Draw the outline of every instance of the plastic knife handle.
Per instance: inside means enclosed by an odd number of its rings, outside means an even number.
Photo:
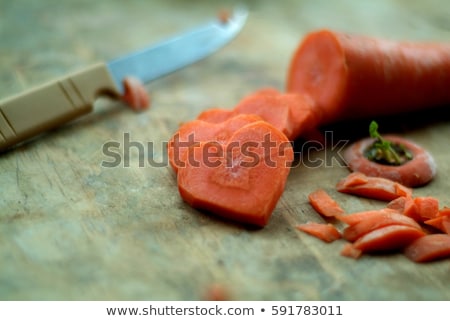
[[[6,99],[0,102],[0,152],[18,143],[33,137],[39,134],[52,129],[92,111],[95,99],[104,92],[108,92],[114,95],[118,93],[118,89],[105,64],[99,63],[81,71],[32,89],[28,91]]]

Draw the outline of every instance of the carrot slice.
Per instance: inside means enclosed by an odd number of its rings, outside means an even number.
[[[349,225],[352,225],[357,224],[367,219],[369,219],[374,216],[380,215],[384,215],[395,214],[399,212],[395,209],[383,208],[382,209],[357,212],[352,213],[345,215],[340,215],[336,216],[337,219]]]
[[[239,114],[255,114],[252,112],[239,112],[234,109],[215,108],[211,108],[202,112],[197,116],[197,120],[201,120],[213,123],[220,123],[225,121]],[[258,90],[251,94],[243,98],[241,102],[251,98],[256,97],[270,95],[280,95],[280,92],[274,88],[269,87],[263,88]]]
[[[170,139],[168,143],[168,157],[170,165],[176,173],[181,166],[185,167],[189,157],[188,152],[191,147],[202,142],[219,143],[226,142],[234,133],[238,129],[246,125],[257,121],[261,121],[261,118],[255,115],[237,115],[222,123],[211,123],[200,120],[194,120],[183,124]]]
[[[423,221],[422,220],[418,212],[417,206],[415,202],[413,197],[410,196],[405,198],[405,204],[403,212],[403,214],[414,219],[415,221],[419,222]]]
[[[447,234],[450,234],[450,216],[446,215],[447,216],[438,216],[434,218],[427,220],[424,221],[425,224],[432,226]]]
[[[439,216],[450,216],[450,209],[449,207],[445,207],[441,209],[440,208],[438,215]]]
[[[401,196],[389,202],[386,206],[387,208],[396,210],[397,211],[403,213],[405,208],[405,205],[407,197],[405,196]]]
[[[198,115],[197,119],[215,123],[220,123],[240,114],[253,114],[257,115],[274,126],[283,133],[291,140],[297,139],[300,135],[310,133],[315,127],[317,121],[315,112],[313,108],[314,102],[309,96],[293,93],[282,93],[271,87],[258,90],[244,97],[238,103],[232,110],[218,108],[214,108],[204,111]]]
[[[300,224],[295,227],[299,230],[305,232],[320,239],[325,242],[329,243],[341,238],[340,232],[331,224],[327,223],[327,224],[322,223],[308,222],[309,223]]]
[[[353,187],[363,185],[369,182],[368,177],[364,174],[359,172],[355,172],[350,174],[345,178],[345,187]]]
[[[431,234],[419,238],[406,247],[404,251],[405,255],[411,260],[415,262],[427,262],[446,258],[450,258],[450,235],[446,234]]]
[[[239,114],[254,114],[258,115],[263,119],[273,125],[287,136],[291,140],[296,139],[301,134],[309,131],[314,127],[316,122],[314,118],[316,116],[313,110],[313,102],[309,96],[292,93],[288,94],[279,92],[273,89],[266,88],[255,92],[243,98],[235,107],[233,111]]]
[[[421,230],[421,226],[417,222],[410,218],[400,213],[391,212],[380,210],[382,211],[374,211],[364,219],[345,228],[343,232],[343,237],[347,240],[352,242],[356,240],[366,234],[380,228],[391,225],[402,225],[412,227]]]
[[[423,231],[413,227],[402,225],[389,225],[372,231],[359,238],[353,243],[354,247],[360,250],[364,253],[381,252],[385,251],[400,250],[404,248],[410,244],[415,240],[426,235]]]
[[[212,123],[222,123],[236,115],[233,110],[224,109],[220,108],[212,108],[202,112],[197,116],[197,120],[201,120]]]
[[[292,146],[284,134],[265,121],[257,121],[244,126],[235,131],[226,142],[214,144],[203,142],[190,148],[190,161],[186,162],[186,166],[178,168],[177,179],[180,196],[192,207],[232,220],[262,227],[268,223],[275,207],[284,189],[293,159],[293,151]],[[270,137],[273,146],[268,149],[264,144],[266,137]]]
[[[389,179],[378,177],[370,177],[358,172],[354,172],[338,182],[336,186],[337,190],[340,192],[352,194],[369,198],[387,201],[391,201],[401,196],[411,195],[412,191],[411,189]]]
[[[428,196],[426,197],[416,197],[414,198],[414,202],[418,211],[419,216],[421,217],[422,221],[429,219],[436,218],[439,214],[439,202],[437,198]]]
[[[309,202],[314,209],[320,214],[327,217],[332,217],[345,214],[344,210],[340,206],[326,191],[322,189],[318,189],[308,195]]]
[[[357,259],[362,256],[362,251],[354,247],[352,243],[346,243],[343,247],[340,253],[343,257],[344,256],[352,258]]]
[[[322,116],[321,125],[345,119],[363,118],[371,118],[376,116],[397,114],[430,107],[446,105],[450,104],[450,91],[448,87],[450,80],[450,43],[417,43],[402,41],[393,41],[360,35],[353,35],[327,30],[318,30],[307,35],[299,45],[292,57],[289,67],[287,79],[287,91],[310,95],[316,103],[317,113]]]
[[[404,211],[402,212],[407,216],[412,218],[418,222],[423,222],[426,220],[434,218],[439,215],[439,202],[437,198],[431,197],[417,197],[413,198],[406,198]]]
[[[404,186],[413,187],[425,185],[433,179],[436,173],[436,164],[432,156],[424,149],[418,145],[404,138],[392,135],[384,135],[384,139],[393,143],[403,145],[407,150],[411,152],[413,158],[402,165],[397,166],[381,164],[370,160],[365,156],[365,152],[373,142],[373,138],[366,138],[354,143],[344,151],[344,158],[350,170],[363,173],[368,176],[383,177],[398,182]]]

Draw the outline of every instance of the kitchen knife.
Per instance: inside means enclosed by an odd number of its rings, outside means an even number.
[[[237,9],[226,19],[218,18],[192,30],[152,46],[106,63],[98,63],[85,69],[0,101],[0,152],[12,146],[88,113],[93,110],[93,103],[99,95],[107,93],[113,96],[120,96],[124,90],[122,82],[125,77],[133,76],[145,83],[166,75],[206,57],[225,45],[237,35],[246,21],[247,13],[244,9]]]

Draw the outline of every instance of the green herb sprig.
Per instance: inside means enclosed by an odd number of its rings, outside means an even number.
[[[369,126],[369,131],[370,137],[375,139],[372,145],[367,148],[365,152],[365,156],[370,160],[381,164],[398,166],[403,164],[412,159],[412,155],[410,151],[406,149],[403,145],[397,144],[384,139],[378,132],[378,124],[374,121],[372,121]]]

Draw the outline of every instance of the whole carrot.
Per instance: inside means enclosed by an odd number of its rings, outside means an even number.
[[[289,67],[287,81],[287,91],[310,94],[316,104],[316,111],[321,117],[319,126],[341,120],[362,117],[370,117],[408,112],[434,106],[442,106],[450,103],[450,43],[399,42],[359,35],[351,35],[324,29],[308,34],[294,53]]]

